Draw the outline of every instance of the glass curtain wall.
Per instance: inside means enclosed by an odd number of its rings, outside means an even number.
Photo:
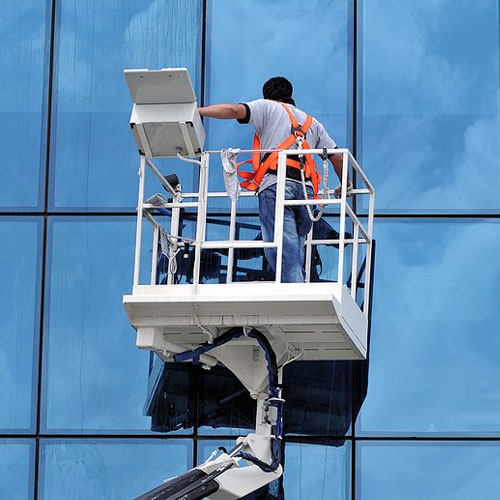
[[[253,421],[253,404],[232,376],[222,368],[205,374],[195,369],[166,371],[160,381],[158,361],[135,348],[135,333],[129,325],[120,300],[132,284],[138,156],[128,125],[131,102],[122,73],[124,68],[188,67],[200,104],[249,101],[261,97],[262,82],[279,74],[292,80],[297,105],[320,120],[340,147],[350,147],[376,188],[376,252],[368,391],[358,416],[355,382],[367,367],[356,363],[314,366],[303,361],[288,366],[285,377],[290,425],[285,436],[285,475],[269,489],[270,498],[367,500],[408,499],[498,499],[500,495],[500,398],[498,388],[500,377],[500,226],[499,0],[407,0],[275,0],[25,0],[0,6],[0,33],[5,44],[0,59],[3,88],[0,100],[5,181],[0,188],[0,272],[2,279],[0,362],[0,498],[27,500],[49,499],[132,498],[197,464],[219,445],[227,445]],[[230,121],[205,120],[207,148],[250,147],[253,127]],[[158,405],[166,420],[153,416],[147,398],[153,383],[166,393],[175,393],[175,406]],[[219,238],[227,206],[213,202],[210,237]],[[245,219],[248,235],[258,230],[257,203],[247,202]],[[226,384],[232,403],[214,406],[214,382]],[[222,172],[212,167],[211,185],[223,189]],[[360,217],[368,207],[357,206]]]
[[[476,2],[365,0],[358,5],[358,49],[357,156],[377,190],[376,255],[368,394],[354,428],[355,464],[355,499],[420,498],[498,498],[500,483],[492,470],[498,467],[500,407],[498,384],[500,373],[499,256],[500,188],[499,63],[499,6],[497,0]]]

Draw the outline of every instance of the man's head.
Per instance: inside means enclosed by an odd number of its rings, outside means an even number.
[[[277,76],[279,77],[274,77],[265,82],[262,90],[264,99],[274,100],[279,101],[285,102],[289,102],[293,101],[292,95],[293,93],[293,87],[291,83],[285,77]]]

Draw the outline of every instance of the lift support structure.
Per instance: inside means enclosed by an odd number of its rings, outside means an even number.
[[[241,205],[251,201],[252,193],[242,193],[237,200],[229,200],[226,191],[209,191],[210,166],[222,151],[203,151],[204,134],[187,70],[180,68],[157,70],[126,70],[125,75],[135,104],[130,123],[140,155],[135,261],[132,293],[122,298],[130,322],[137,333],[136,347],[155,352],[164,362],[193,363],[208,369],[220,363],[233,372],[257,402],[255,432],[237,439],[233,449],[217,448],[205,462],[184,474],[168,480],[135,500],[194,500],[208,497],[214,500],[239,499],[280,477],[282,473],[281,452],[283,433],[283,404],[281,389],[283,366],[295,360],[361,360],[367,357],[373,238],[374,188],[348,149],[327,150],[327,154],[340,154],[344,160],[340,198],[333,197],[333,188],[327,187],[321,204],[330,223],[338,229],[334,238],[314,239],[311,231],[306,241],[305,261],[306,283],[281,283],[283,224],[285,206],[318,205],[318,200],[285,200],[286,157],[305,154],[324,155],[324,150],[278,150],[277,185],[274,240],[270,242],[242,238],[236,230]],[[272,281],[240,281],[238,277],[238,255],[243,249],[261,252],[267,247],[276,249],[276,271]],[[176,177],[164,175],[155,158],[176,158],[195,171],[198,190],[184,193]],[[207,238],[208,205],[215,200],[223,201],[228,207],[229,230],[225,239]],[[217,251],[224,258],[225,282],[204,279],[202,259],[206,251]],[[313,252],[319,247],[335,249],[336,258],[329,259],[328,280],[312,282]],[[168,198],[145,199],[146,172],[168,192]],[[179,259],[193,255],[189,279],[179,278]],[[194,234],[190,237],[183,235],[182,217],[187,211],[195,222]],[[160,283],[157,264],[162,253],[168,262],[166,275]],[[152,249],[150,269],[144,273],[144,255]],[[357,183],[349,198],[346,188],[348,177]],[[145,226],[151,231],[151,248],[145,245]],[[357,206],[367,207],[361,219],[353,209]],[[364,271],[364,286],[359,285],[360,270]]]

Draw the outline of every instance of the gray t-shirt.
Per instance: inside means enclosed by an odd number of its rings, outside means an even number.
[[[241,123],[249,123],[253,125],[257,134],[260,139],[262,149],[275,149],[284,141],[288,138],[291,132],[291,125],[289,117],[282,105],[275,101],[263,99],[259,99],[242,104],[247,108],[247,115],[244,119],[237,120]],[[320,149],[324,148],[333,149],[337,146],[324,127],[320,122],[313,118],[312,124],[306,135],[306,139],[311,149]],[[292,112],[299,124],[303,124],[305,122],[307,115],[294,105],[289,104],[285,104]],[[260,191],[276,183],[277,181],[276,176],[271,174],[266,174],[261,182]],[[296,149],[295,143],[290,149]]]

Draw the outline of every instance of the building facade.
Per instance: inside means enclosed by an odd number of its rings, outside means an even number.
[[[330,411],[324,430],[312,436],[295,431],[286,436],[284,479],[273,491],[284,491],[285,499],[399,500],[500,499],[500,230],[499,0],[274,0],[6,0],[0,8],[0,31],[2,35],[0,107],[4,181],[0,186],[0,268],[2,279],[0,328],[0,499],[129,499],[194,466],[216,446],[227,443],[241,432],[234,426],[201,425],[197,417],[207,402],[211,379],[192,375],[184,398],[194,417],[192,425],[164,434],[152,431],[151,417],[144,415],[150,365],[150,353],[138,351],[120,299],[132,286],[138,156],[128,125],[131,102],[122,73],[125,68],[188,67],[200,104],[258,99],[263,81],[279,74],[293,81],[297,105],[322,121],[339,146],[350,148],[376,188],[376,253],[368,394],[345,436],[335,424],[336,396],[344,381],[332,377]],[[253,130],[235,122],[206,122],[207,148],[249,147]],[[188,187],[195,181],[190,170],[174,162],[184,186]],[[212,205],[208,209],[222,217],[225,207]],[[303,364],[304,379],[313,367]],[[248,217],[258,219],[249,204]],[[361,217],[368,207],[358,206]]]

